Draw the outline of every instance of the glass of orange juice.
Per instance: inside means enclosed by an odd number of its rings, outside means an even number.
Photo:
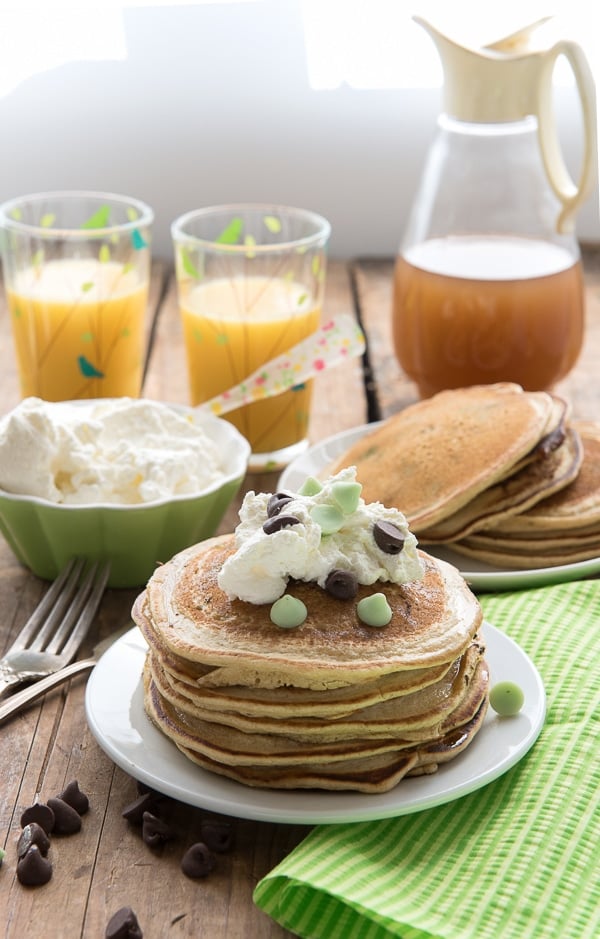
[[[252,373],[315,331],[320,323],[326,272],[326,253],[331,227],[324,218],[308,210],[275,205],[253,204],[234,204],[199,209],[178,217],[172,226],[179,300],[185,343],[192,406],[200,404],[240,383]],[[256,471],[282,468],[307,446],[312,382],[299,383],[277,397],[264,398],[261,379],[253,382],[251,403],[223,416],[232,421],[252,445],[251,469]]]
[[[4,278],[23,397],[36,396],[49,401],[120,396],[138,396],[141,390],[145,347],[145,324],[150,272],[150,236],[154,212],[145,204],[132,198],[104,192],[44,192],[11,200],[0,207],[0,224]]]

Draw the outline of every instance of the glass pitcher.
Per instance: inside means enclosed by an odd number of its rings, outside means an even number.
[[[594,82],[582,49],[574,43],[563,40],[546,49],[533,48],[532,37],[543,20],[480,50],[467,49],[444,36],[422,18],[415,17],[436,42],[444,68],[444,106],[395,267],[392,322],[395,354],[423,398],[445,388],[512,380],[528,390],[549,389],[570,371],[580,352],[584,334],[584,296],[580,252],[574,229],[575,214],[595,183],[597,148]],[[584,150],[578,183],[573,183],[562,156],[552,110],[552,75],[557,56],[565,55],[575,76],[583,115]]]

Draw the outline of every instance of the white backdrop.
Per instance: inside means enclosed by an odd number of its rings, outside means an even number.
[[[179,213],[202,205],[231,201],[268,201],[302,205],[326,215],[333,225],[331,256],[393,255],[401,236],[442,97],[438,88],[382,90],[350,88],[346,85],[329,90],[314,90],[309,85],[300,0],[265,0],[261,2],[124,8],[124,57],[72,62],[48,68],[18,83],[0,98],[0,201],[29,192],[66,188],[102,189],[131,194],[150,203],[155,210],[154,255],[171,257],[169,224]],[[558,88],[556,106],[570,161],[577,167],[579,139],[578,108],[573,87]],[[582,240],[600,240],[597,193],[579,214],[578,233]],[[0,57],[11,51],[11,34],[2,31]]]

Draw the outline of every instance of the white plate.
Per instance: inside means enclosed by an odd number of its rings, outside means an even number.
[[[502,680],[514,680],[522,689],[526,700],[522,710],[516,717],[500,718],[489,708],[482,728],[465,752],[432,775],[402,780],[391,792],[375,795],[359,793],[298,790],[291,791],[256,789],[205,771],[187,759],[150,721],[144,713],[141,674],[146,648],[145,641],[137,629],[130,630],[106,652],[90,675],[86,691],[86,714],[91,731],[101,747],[123,770],[161,792],[185,803],[228,815],[270,822],[312,824],[364,821],[411,813],[456,799],[485,785],[505,772],[524,756],[538,737],[545,717],[545,694],[541,679],[531,660],[513,640],[487,623],[483,629],[492,684]]]
[[[600,573],[600,557],[553,567],[525,569],[513,569],[496,567],[464,556],[444,546],[422,544],[423,549],[432,555],[452,563],[460,572],[474,590],[485,591],[517,590],[577,580]],[[383,422],[374,422],[341,432],[317,444],[298,457],[284,470],[279,479],[278,489],[296,491],[301,487],[307,476],[320,476],[327,467],[338,459],[352,445]]]

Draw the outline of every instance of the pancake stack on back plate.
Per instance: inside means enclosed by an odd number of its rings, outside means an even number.
[[[593,422],[574,422],[573,428],[579,435],[583,448],[583,458],[580,470],[574,480],[555,494],[543,499],[526,511],[509,516],[490,527],[455,542],[452,546],[463,555],[474,557],[492,565],[523,569],[568,564],[600,556],[600,424]]]
[[[488,673],[480,631],[482,615],[480,605],[454,567],[423,554],[424,579],[403,585],[386,582],[359,587],[354,599],[337,599],[313,582],[290,581],[288,591],[307,605],[307,619],[295,629],[279,628],[270,620],[270,604],[255,604],[228,597],[218,586],[219,571],[236,548],[233,534],[209,540],[182,552],[157,570],[134,606],[133,617],[150,645],[144,673],[146,711],[151,719],[184,754],[205,769],[252,786],[275,788],[311,788],[384,792],[405,776],[435,772],[440,764],[460,755],[482,725],[488,702]],[[356,602],[376,590],[384,593],[392,610],[391,622],[383,628],[368,627],[357,617]]]
[[[585,428],[570,420],[568,403],[551,392],[526,392],[516,383],[500,383],[444,391],[408,407],[378,426],[347,450],[326,472],[337,472],[341,467],[355,465],[367,500],[398,507],[423,545],[448,544],[460,552],[490,563],[508,567],[550,566],[600,555],[600,543],[594,514],[600,502],[597,488],[589,481],[598,463],[598,430],[588,423]],[[535,526],[542,541],[555,530],[559,505],[574,530],[569,544],[562,535],[558,546],[534,544],[535,560],[530,550],[532,538],[524,537]],[[542,521],[531,522],[540,504],[551,507]],[[584,465],[584,434],[589,447],[585,474],[580,478]],[[581,509],[582,503],[588,506],[589,518]]]

